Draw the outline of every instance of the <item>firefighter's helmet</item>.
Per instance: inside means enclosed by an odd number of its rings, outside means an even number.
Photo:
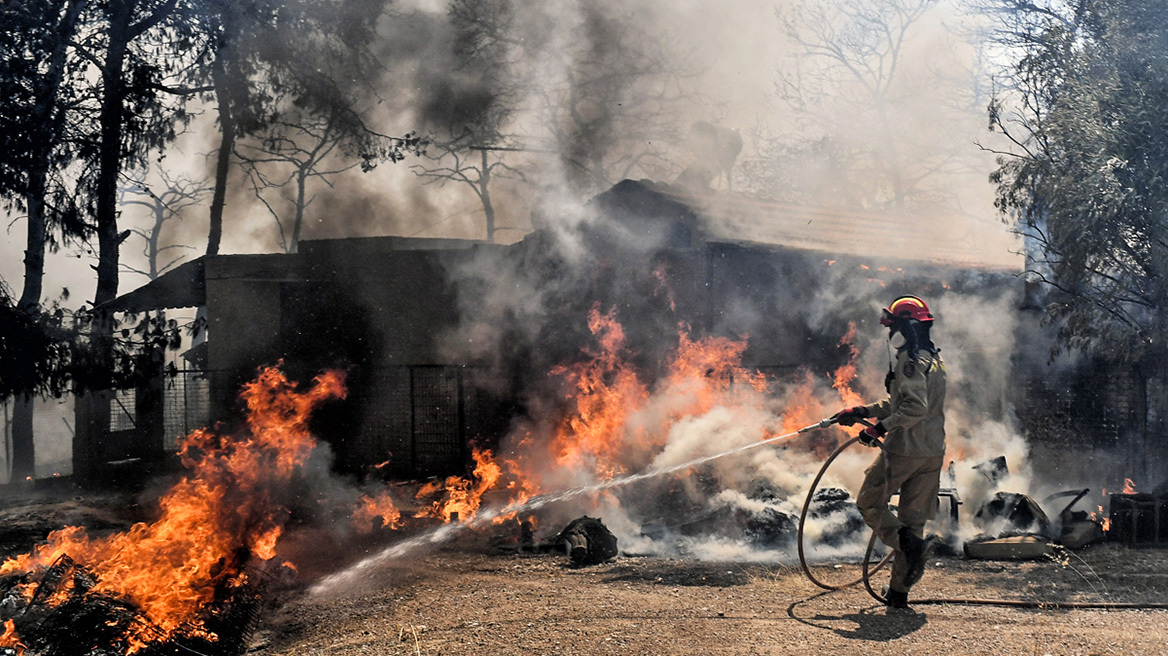
[[[880,323],[886,327],[891,326],[899,319],[910,319],[925,323],[932,323],[934,318],[925,302],[917,296],[907,295],[896,299],[884,310]]]

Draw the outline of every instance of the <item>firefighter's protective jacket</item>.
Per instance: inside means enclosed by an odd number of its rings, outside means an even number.
[[[888,397],[867,406],[870,416],[879,419],[888,432],[884,440],[884,451],[889,454],[922,457],[945,455],[944,404],[946,389],[946,376],[945,367],[940,355],[924,350],[920,351],[914,362],[906,349],[902,349],[898,355]]]

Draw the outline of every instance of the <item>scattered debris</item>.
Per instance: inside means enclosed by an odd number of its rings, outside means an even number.
[[[966,542],[964,549],[966,557],[976,559],[999,560],[1029,560],[1040,559],[1054,554],[1054,547],[1043,537],[1032,535],[1010,537]]]
[[[984,531],[994,537],[1009,537],[1027,534],[1031,534],[1043,536],[1047,535],[1050,528],[1050,520],[1039,504],[1032,498],[1024,494],[1009,492],[997,492],[991,499],[982,505],[974,516]]]
[[[600,520],[584,516],[569,523],[555,538],[556,544],[562,544],[574,566],[595,565],[611,559],[618,554],[617,539]]]
[[[1056,539],[1063,546],[1070,549],[1078,549],[1088,545],[1100,542],[1106,539],[1106,534],[1103,528],[1102,522],[1092,518],[1091,514],[1085,511],[1073,511],[1072,508],[1091,490],[1084,488],[1080,490],[1071,490],[1052,494],[1044,500],[1044,505],[1051,508],[1053,503],[1062,498],[1073,497],[1056,516],[1058,520],[1057,530],[1052,530],[1051,537]]]
[[[1004,454],[991,460],[980,463],[972,468],[987,478],[992,483],[997,483],[1009,475],[1009,471],[1007,461]]]
[[[1063,546],[1070,549],[1078,549],[1088,545],[1103,542],[1107,537],[1100,522],[1090,519],[1089,513],[1082,511],[1073,511],[1069,520],[1062,523],[1059,539],[1059,543]]]
[[[848,491],[840,488],[825,487],[817,490],[812,499],[809,509],[809,517],[822,522],[823,529],[819,537],[819,541],[830,546],[838,546],[854,538],[856,533],[865,529],[865,523]]]
[[[96,591],[98,580],[89,569],[62,555],[33,583],[28,576],[10,577],[14,590],[31,590],[26,598],[22,593],[11,604],[16,625],[26,638],[27,647],[33,653],[57,656],[119,655],[134,653],[149,645],[150,653],[166,654],[182,649],[199,653],[238,654],[243,652],[259,615],[260,594],[268,577],[265,564],[250,566],[240,575],[216,590],[215,597],[198,615],[199,626],[171,636],[153,624],[139,608],[129,601]]]
[[[790,545],[797,530],[797,517],[768,506],[746,518],[743,529],[744,535],[751,543],[764,548],[777,548]]]

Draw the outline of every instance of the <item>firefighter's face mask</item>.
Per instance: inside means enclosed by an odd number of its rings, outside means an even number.
[[[895,327],[890,327],[889,342],[892,347],[896,349],[899,349],[904,346],[907,340],[903,334]]]

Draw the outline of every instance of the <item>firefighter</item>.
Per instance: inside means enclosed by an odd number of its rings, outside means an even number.
[[[934,319],[923,299],[913,296],[901,296],[885,308],[880,323],[889,328],[889,340],[899,334],[903,339],[886,380],[887,396],[876,403],[844,409],[832,417],[840,424],[848,427],[864,417],[879,420],[859,433],[859,441],[866,446],[876,446],[883,437],[883,449],[868,469],[856,500],[864,520],[894,552],[891,580],[885,596],[889,608],[908,609],[908,591],[922,576],[933,540],[924,538],[924,525],[935,516],[945,447],[944,402],[946,390],[946,370],[939,352],[929,336]],[[889,507],[890,496],[899,492],[898,513],[892,513]]]

